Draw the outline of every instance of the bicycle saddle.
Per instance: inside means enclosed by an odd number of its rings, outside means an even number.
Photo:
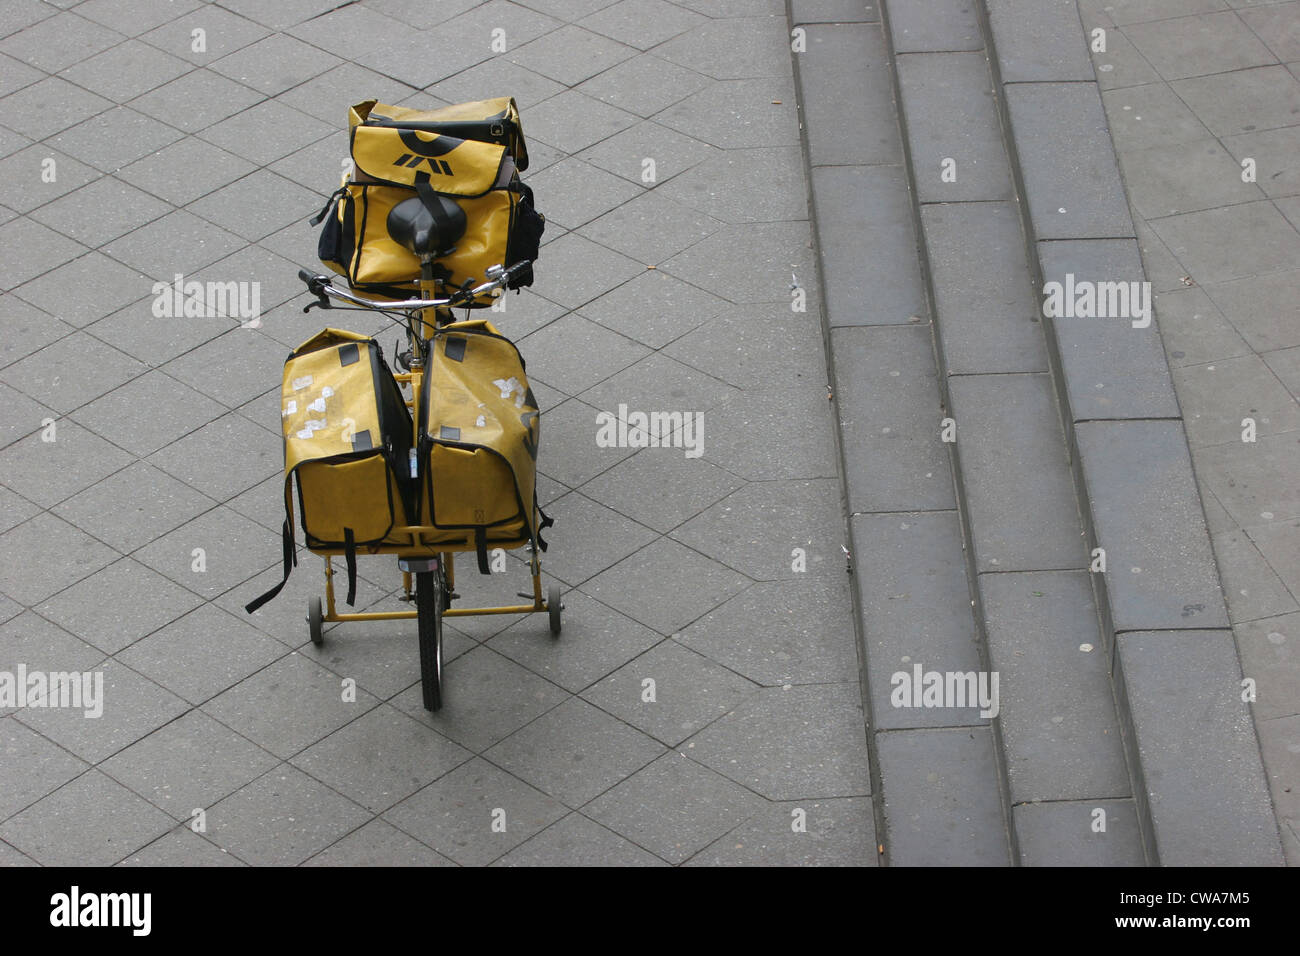
[[[394,240],[416,255],[447,255],[465,232],[467,223],[464,211],[454,200],[437,194],[430,194],[429,198],[435,208],[432,212],[422,197],[412,197],[393,206],[387,218],[387,230]]]

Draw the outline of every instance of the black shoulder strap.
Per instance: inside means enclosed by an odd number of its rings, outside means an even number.
[[[283,576],[281,581],[271,589],[246,605],[245,609],[247,613],[253,613],[278,595],[289,577],[292,567],[296,566],[296,556],[293,539],[293,533],[288,518],[282,528],[283,562]]]
[[[432,217],[439,235],[446,236],[450,234],[450,221],[429,181],[428,175],[424,173],[419,173],[416,178],[415,186],[417,193],[423,204]]]
[[[486,526],[479,526],[474,529],[478,567],[480,574],[491,574],[489,563],[486,538]]]
[[[353,529],[344,527],[345,560],[347,571],[348,587],[346,602],[350,607],[355,605],[357,571],[355,539]]]

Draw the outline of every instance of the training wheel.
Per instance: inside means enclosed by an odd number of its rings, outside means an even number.
[[[550,630],[553,636],[558,636],[561,632],[561,614],[562,608],[561,599],[561,592],[559,586],[553,585],[548,590],[547,602],[549,614]]]
[[[323,619],[321,601],[319,597],[314,597],[309,600],[307,620],[311,641],[314,645],[319,646],[323,644],[322,621]]]

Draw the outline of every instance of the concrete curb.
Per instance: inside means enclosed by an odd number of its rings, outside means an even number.
[[[1091,575],[1133,774],[1139,818],[1151,862],[1167,864],[1278,865],[1283,857],[1249,706],[1231,698],[1195,701],[1197,693],[1235,694],[1241,674],[1235,648],[1222,646],[1228,620],[1176,397],[1154,321],[1146,330],[1115,319],[1045,318],[1050,363],[1080,496],[1088,549],[1105,548],[1106,571]],[[983,0],[977,5],[986,40],[1036,290],[1067,275],[1110,281],[1145,281],[1127,203],[1075,0]],[[1132,480],[1137,467],[1148,484]]]

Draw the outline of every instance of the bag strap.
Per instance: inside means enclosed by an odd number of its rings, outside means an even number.
[[[348,589],[345,601],[350,606],[354,606],[356,593],[357,566],[356,559],[356,547],[353,529],[344,527],[344,536],[345,558],[347,574]]]
[[[244,609],[250,615],[277,595],[289,580],[289,573],[298,563],[298,556],[294,552],[294,533],[289,526],[289,519],[285,519],[285,526],[281,530],[281,540],[285,550],[285,575],[274,588],[244,605]]]
[[[428,174],[422,172],[416,174],[415,181],[416,191],[423,204],[433,218],[438,234],[445,236],[449,234],[450,218],[443,209],[436,192],[432,187]]]
[[[324,206],[319,213],[312,217],[308,222],[313,226],[317,225],[324,220],[340,198],[346,193],[346,187],[341,187],[328,197]]]
[[[247,604],[245,607],[246,613],[252,614],[279,594],[287,581],[293,567],[297,565],[292,519],[291,490],[291,476],[285,479],[286,518],[282,527],[283,571],[282,580],[271,589]]]
[[[488,556],[485,526],[477,526],[474,530],[477,559],[479,572],[486,575],[491,573]]]
[[[554,525],[554,520],[543,511],[540,506],[537,506],[537,510],[541,517],[541,520],[537,527],[535,537],[538,545],[544,553],[548,548],[547,542],[541,537],[541,531]]]

